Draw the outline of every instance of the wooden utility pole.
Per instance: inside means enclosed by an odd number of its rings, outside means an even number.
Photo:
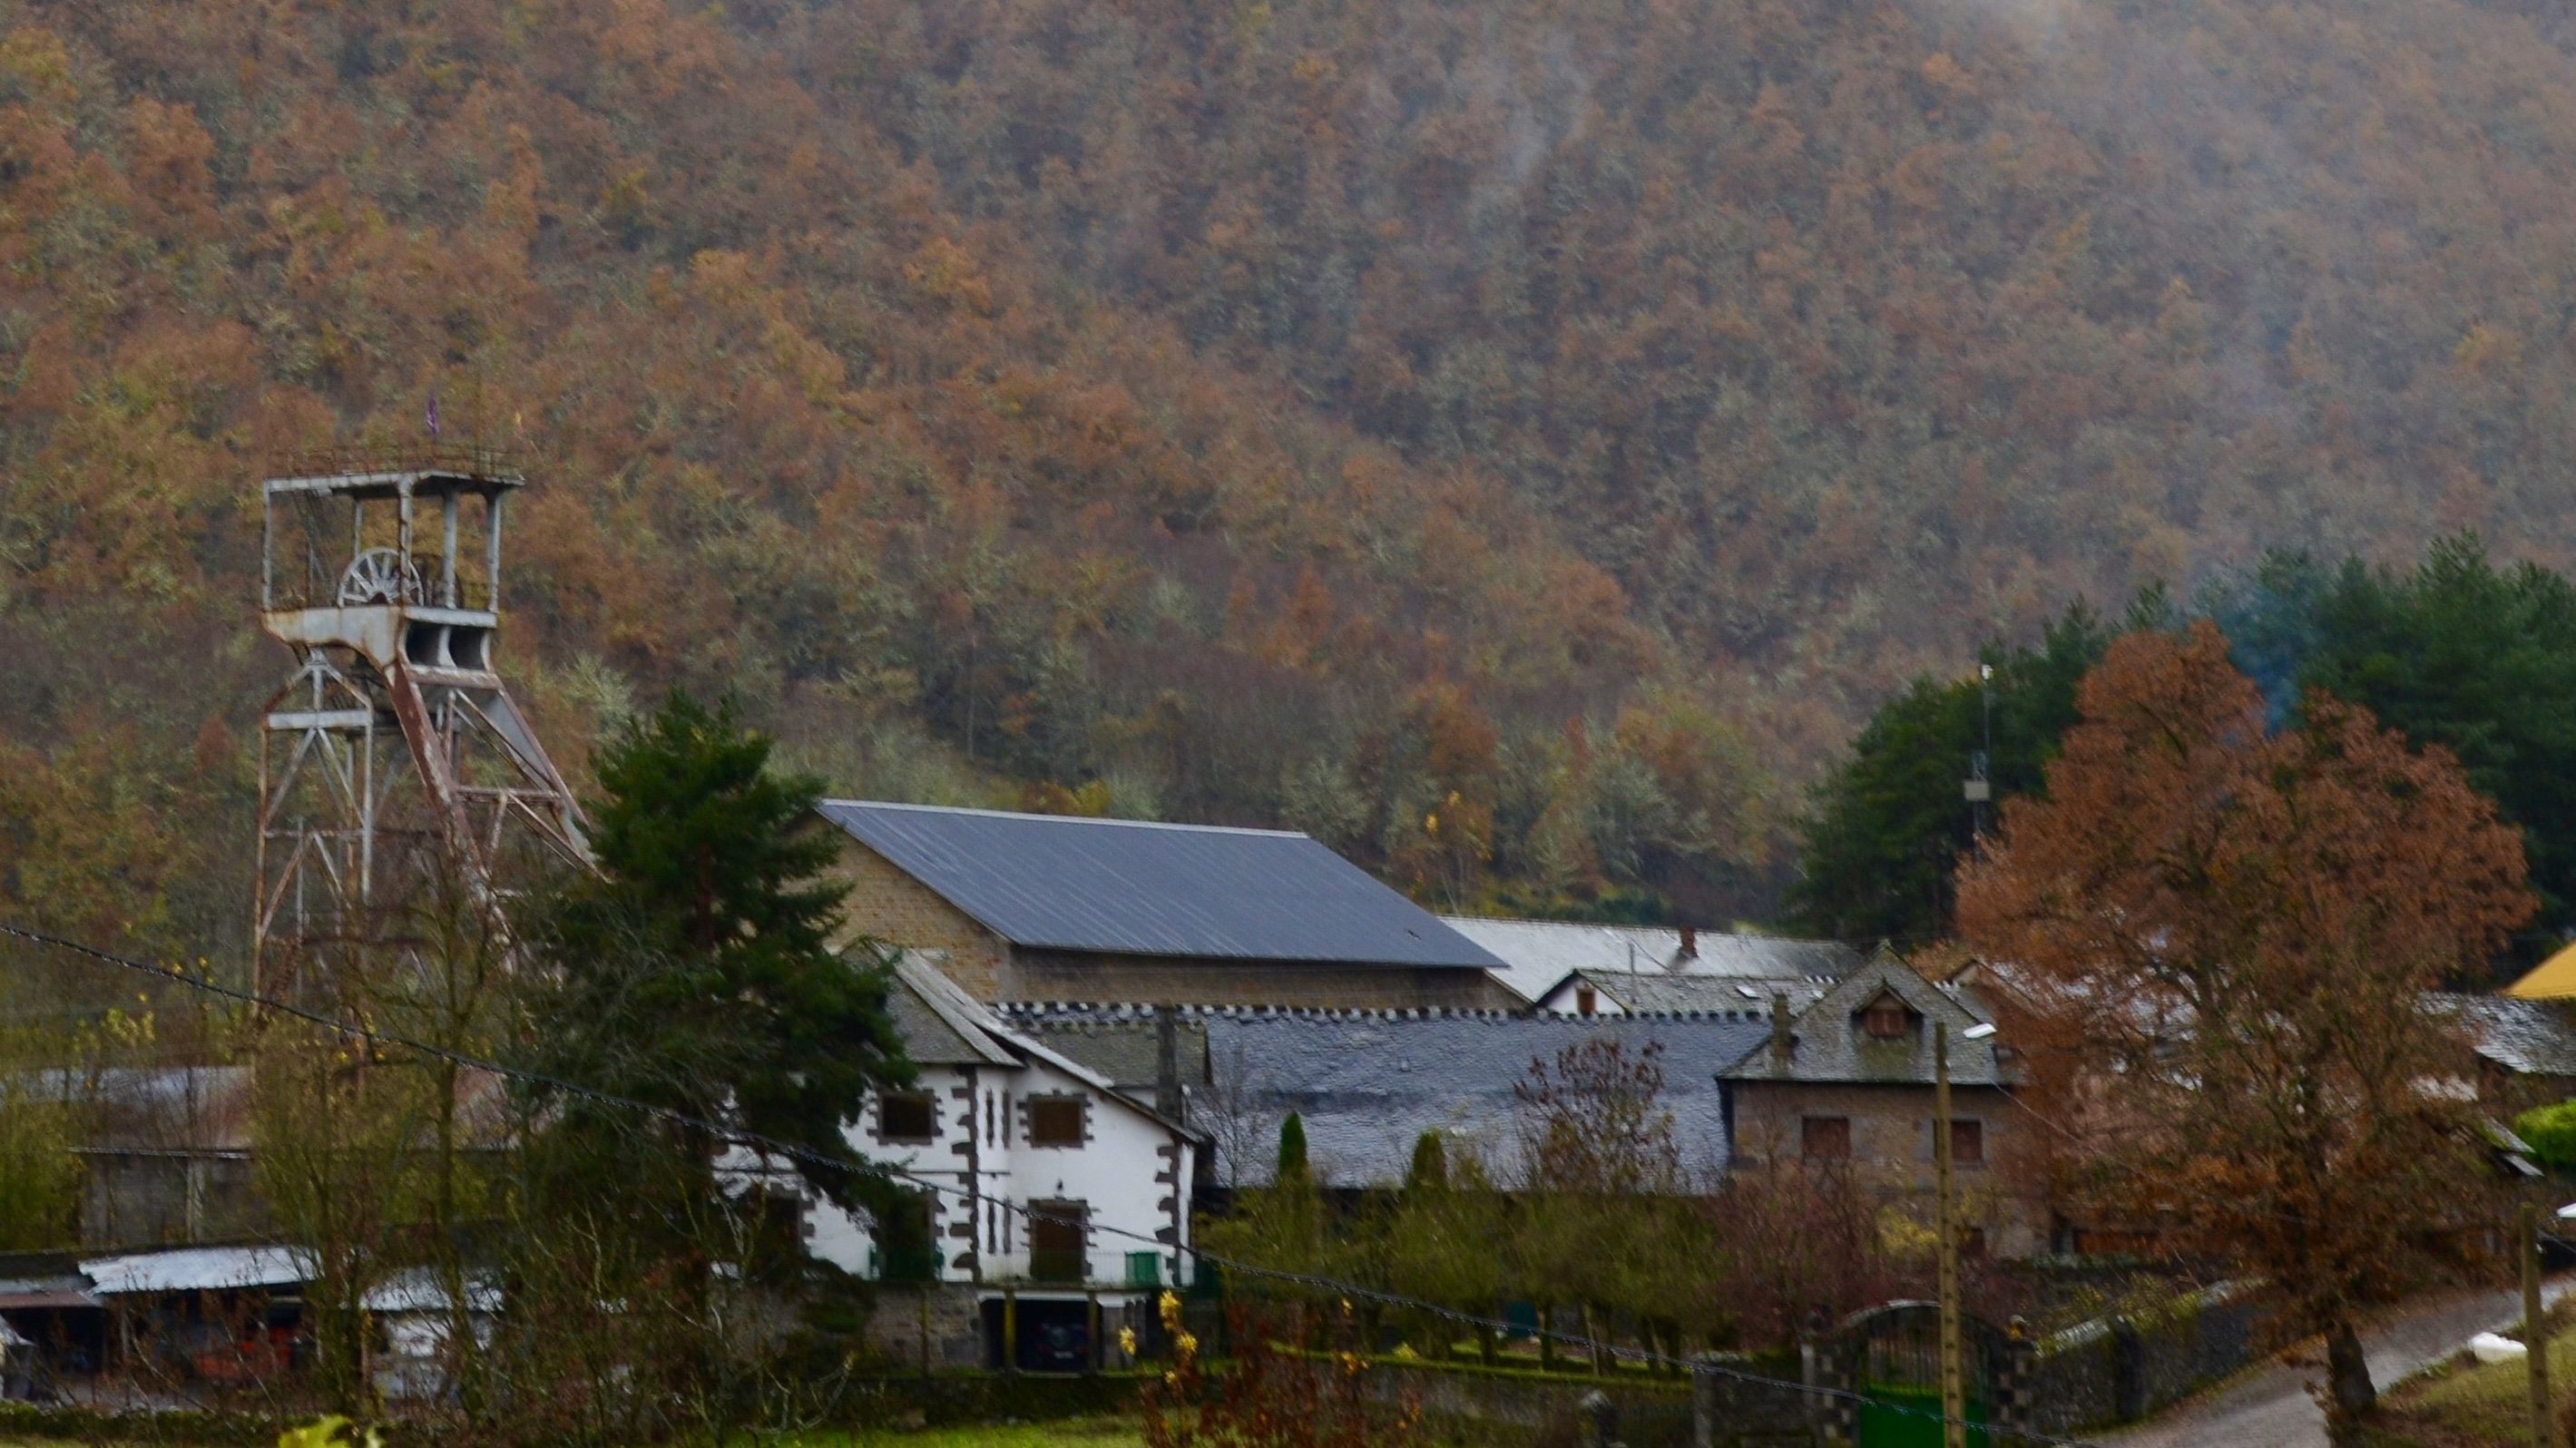
[[[2532,1420],[2532,1441],[2540,1448],[2554,1448],[2556,1441],[2548,1380],[2547,1343],[2542,1311],[2539,1260],[2540,1237],[2536,1206],[2528,1196],[2520,1203],[2518,1241],[2524,1322],[2522,1336],[2525,1345]]]
[[[1966,1448],[1960,1291],[1953,1200],[1952,1116],[1946,1022],[1934,1021],[1935,1122],[1934,1135],[1941,1390],[1945,1448]]]

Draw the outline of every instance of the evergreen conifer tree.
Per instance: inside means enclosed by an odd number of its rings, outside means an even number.
[[[1405,1184],[1408,1191],[1425,1188],[1439,1190],[1448,1186],[1448,1174],[1444,1144],[1439,1130],[1432,1129],[1422,1132],[1415,1144]]]
[[[533,933],[555,976],[550,1038],[560,1074],[715,1123],[777,1138],[827,1157],[845,1153],[844,1133],[871,1089],[912,1079],[887,1007],[887,958],[874,946],[835,951],[845,888],[824,878],[835,851],[830,838],[805,826],[820,792],[819,781],[772,770],[770,741],[742,725],[730,702],[711,709],[676,691],[658,710],[631,723],[601,750],[590,840],[599,868],[541,906]],[[847,1205],[867,1199],[853,1172],[800,1164],[814,1188]],[[687,1175],[711,1171],[716,1144],[682,1131]],[[580,1128],[595,1109],[567,1100],[563,1124]]]
[[[1306,1138],[1300,1115],[1292,1112],[1282,1121],[1279,1137],[1276,1174],[1277,1183],[1282,1186],[1305,1181],[1309,1174]]]

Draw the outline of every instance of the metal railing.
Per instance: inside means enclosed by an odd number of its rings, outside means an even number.
[[[440,473],[514,483],[524,483],[524,475],[501,449],[481,445],[427,442],[378,447],[352,445],[301,450],[278,455],[271,466],[272,477],[318,477],[396,473]]]

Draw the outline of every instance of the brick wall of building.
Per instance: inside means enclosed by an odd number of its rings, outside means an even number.
[[[980,1000],[1012,999],[1008,991],[1009,949],[999,937],[864,844],[845,838],[835,874],[851,888],[844,905],[848,935],[873,937],[899,946],[946,952],[946,972]]]
[[[1928,1223],[1935,1174],[1931,1143],[1934,1092],[1930,1086],[1757,1082],[1733,1082],[1733,1159],[1749,1165],[1773,1158],[1800,1160],[1806,1118],[1840,1118],[1850,1123],[1849,1170],[1872,1191],[1916,1209]],[[2002,1092],[1991,1087],[1953,1087],[1953,1119],[1980,1123],[1983,1162],[1960,1165],[1955,1174],[1963,1225],[1983,1229],[1987,1250],[1999,1256],[2026,1256],[2047,1248],[2045,1208],[2026,1195],[2026,1177],[2013,1160],[2027,1121]]]

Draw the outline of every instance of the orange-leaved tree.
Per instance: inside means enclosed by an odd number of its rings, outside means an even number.
[[[2206,622],[2182,636],[2147,632],[2119,640],[2081,686],[2081,721],[2048,771],[2046,796],[2010,802],[1990,848],[1960,872],[1962,931],[2014,986],[2031,1083],[2067,1131],[2064,1188],[2082,1211],[2240,1264],[2274,1283],[2291,1324],[2326,1341],[2328,1414],[2336,1442],[2353,1443],[2376,1398],[2355,1328],[2362,1313],[2470,1238],[2482,1175],[2466,1044],[2450,1016],[2427,1013],[2422,994],[2486,957],[2533,908],[2520,842],[2443,750],[2415,751],[2361,710],[2312,693],[2296,728],[2270,730],[2258,688],[2228,663],[2225,639]]]

